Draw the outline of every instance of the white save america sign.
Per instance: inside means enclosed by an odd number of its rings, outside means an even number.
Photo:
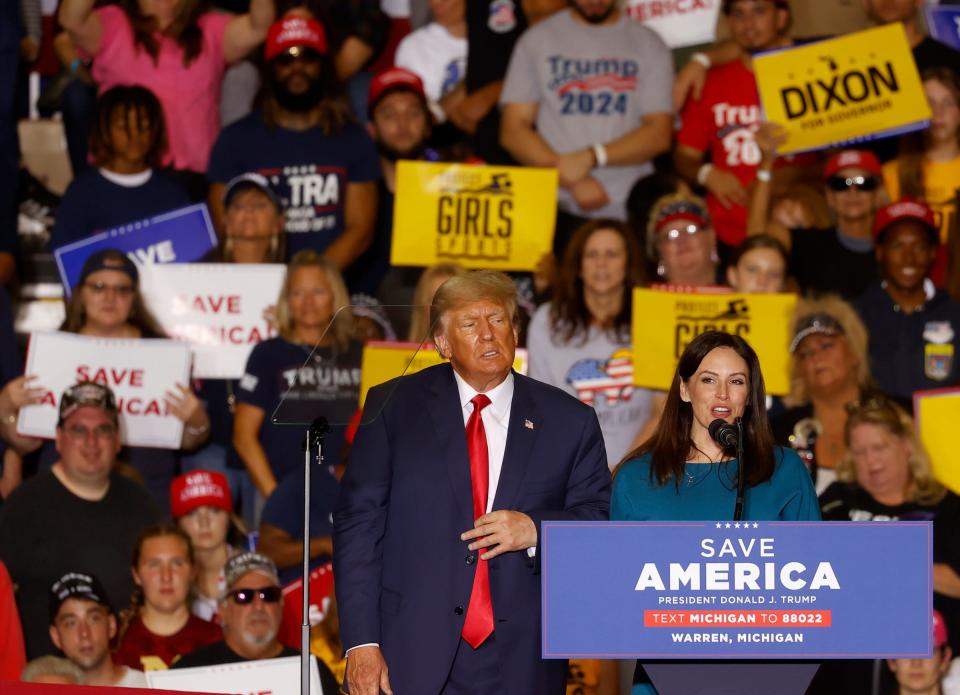
[[[670,48],[676,48],[714,42],[718,16],[722,0],[626,0],[625,11],[629,16],[656,31]]]
[[[176,384],[189,385],[190,371],[190,352],[187,346],[177,341],[162,339],[117,339],[97,338],[62,332],[32,333],[29,342],[25,373],[36,377],[36,385],[46,390],[42,403],[21,408],[17,428],[20,434],[45,438],[55,438],[61,394],[70,386],[82,381],[93,381],[109,386],[117,399],[123,443],[127,445],[179,449],[184,425],[169,409],[163,399],[166,392],[178,393]]]
[[[234,694],[239,695],[301,695],[300,672],[300,656],[287,657],[231,663],[213,666],[149,671],[145,673],[149,688],[173,691]],[[336,695],[332,693],[325,694],[320,683],[316,657],[310,656],[310,692],[319,695]]]
[[[285,266],[277,264],[262,265],[244,264],[167,264],[144,267],[141,272],[140,286],[147,305],[169,337],[187,342],[194,354],[193,377],[215,379],[240,378],[243,374],[248,356],[255,344],[274,336],[275,332],[265,317],[265,312],[276,303],[285,276]]]

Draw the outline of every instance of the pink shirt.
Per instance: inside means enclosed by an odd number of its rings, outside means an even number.
[[[203,35],[202,50],[188,67],[184,65],[182,48],[169,37],[161,36],[157,63],[141,46],[135,44],[132,28],[124,11],[119,6],[109,5],[96,10],[102,25],[100,48],[93,57],[92,75],[101,92],[118,85],[140,85],[152,90],[162,105],[166,121],[169,149],[163,164],[202,173],[206,171],[209,155],[220,128],[219,109],[222,79],[226,66],[223,51],[224,30],[234,15],[207,11],[198,21]]]

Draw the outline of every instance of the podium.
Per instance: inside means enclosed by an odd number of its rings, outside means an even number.
[[[541,531],[543,610],[543,658],[638,659],[661,695],[773,692],[803,694],[824,659],[929,658],[932,654],[932,526],[930,522],[544,522]]]

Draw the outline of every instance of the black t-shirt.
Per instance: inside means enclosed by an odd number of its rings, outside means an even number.
[[[960,349],[960,304],[954,302],[946,292],[937,290],[923,307],[909,314],[903,312],[879,283],[875,283],[853,303],[869,332],[869,352],[872,374],[880,389],[901,399],[910,400],[914,391],[952,386],[960,382],[960,361],[957,354]]]
[[[67,572],[85,572],[95,575],[102,583],[115,611],[127,607],[134,586],[130,571],[130,560],[137,536],[143,528],[161,519],[157,506],[143,487],[114,473],[107,493],[101,501],[85,501],[71,492],[48,470],[34,476],[14,491],[0,512],[0,556],[18,587],[17,600],[25,635],[28,659],[52,652],[53,647],[48,634],[49,617],[48,602],[49,590],[54,581]]]
[[[360,372],[362,345],[354,340],[344,351],[335,346],[316,349],[309,364],[304,364],[311,352],[311,346],[299,345],[278,337],[261,342],[253,348],[236,392],[237,402],[250,404],[263,410],[265,415],[259,434],[259,439],[278,483],[291,471],[299,471],[303,463],[302,443],[305,429],[292,423],[309,423],[322,414],[332,427],[324,440],[324,458],[331,464],[338,463],[344,443],[345,427],[359,403]],[[283,398],[285,402],[277,413],[277,424],[272,423],[272,415]]]
[[[948,45],[934,39],[927,35],[913,50],[914,59],[920,72],[930,68],[946,67],[960,75],[960,52]]]
[[[378,181],[378,207],[373,240],[367,250],[356,259],[344,273],[344,278],[351,294],[359,293],[376,297],[381,283],[390,267],[394,203],[395,196],[387,187],[383,179]]]
[[[833,229],[792,229],[789,271],[796,279],[803,293],[808,294],[836,293],[846,299],[852,299],[860,295],[877,277],[875,254],[872,248],[862,251],[855,250],[842,241],[837,230]]]
[[[180,658],[171,668],[175,669],[210,666],[249,661],[232,650],[223,640],[197,650]],[[339,685],[331,671],[319,657],[317,661],[321,685],[324,693],[339,693]],[[282,651],[275,658],[291,657],[300,655],[300,651],[283,645]]]
[[[528,25],[520,0],[472,0],[466,4],[468,55],[465,85],[467,92],[471,93],[491,83],[504,79],[514,45]],[[505,164],[513,163],[513,158],[499,145],[500,111],[496,104],[479,123],[475,134],[471,139],[471,144],[477,156],[490,163]]]

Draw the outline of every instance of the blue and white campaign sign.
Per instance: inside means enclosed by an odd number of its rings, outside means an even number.
[[[937,6],[930,5],[925,8],[925,13],[928,27],[931,37],[956,49],[960,50],[960,6],[951,6],[947,5]]]
[[[542,526],[543,658],[850,659],[894,657],[927,659],[932,653],[932,524],[928,522],[544,522]]]
[[[217,240],[206,205],[201,203],[183,208],[100,232],[88,238],[55,249],[54,254],[60,276],[68,295],[78,282],[83,264],[90,255],[104,249],[114,249],[124,252],[139,266],[158,263],[186,263],[199,260],[216,245]]]

